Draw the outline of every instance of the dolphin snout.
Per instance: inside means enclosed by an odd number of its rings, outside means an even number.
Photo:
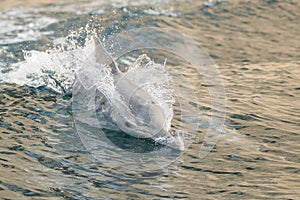
[[[178,135],[175,135],[173,136],[169,133],[164,131],[160,133],[154,138],[154,141],[167,146],[173,149],[183,151],[185,150],[183,139]]]

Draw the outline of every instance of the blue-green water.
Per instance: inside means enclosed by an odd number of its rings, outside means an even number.
[[[34,8],[10,8],[0,11],[0,81],[1,85],[0,104],[0,199],[297,199],[299,195],[299,129],[300,113],[299,106],[300,76],[299,1],[278,1],[256,0],[252,2],[236,1],[157,1],[150,3],[139,1],[122,2],[118,1],[107,3],[99,1],[55,3]],[[175,90],[174,118],[171,127],[175,129],[179,127],[191,133],[194,137],[185,152],[176,155],[172,162],[158,170],[133,170],[117,167],[121,163],[131,166],[127,159],[122,160],[118,154],[107,153],[108,158],[98,161],[92,156],[82,142],[76,130],[70,95],[61,95],[53,91],[55,84],[42,84],[40,73],[33,74],[43,66],[50,68],[60,66],[77,65],[66,53],[75,47],[70,42],[76,42],[76,47],[84,45],[86,37],[94,30],[111,52],[116,52],[117,46],[109,46],[108,37],[147,26],[165,30],[174,30],[191,38],[208,52],[218,67],[225,88],[226,100],[226,111],[224,131],[210,153],[205,158],[199,158],[199,151],[210,123],[210,118],[215,108],[211,101],[210,85],[203,80],[204,74],[198,74],[192,64],[184,61],[181,56],[159,50],[145,51],[155,62],[162,65],[167,57],[166,68],[172,76]],[[121,132],[108,132],[107,136],[112,142],[130,153],[135,152],[152,152],[161,147],[152,141],[133,138]],[[198,108],[199,121],[196,128],[192,121],[176,117],[179,113],[183,113]],[[126,68],[126,64],[134,62],[144,51],[132,51],[129,56],[117,60],[120,66]],[[172,46],[166,38],[157,38],[162,46]],[[178,37],[173,43],[178,43],[180,48],[185,48]],[[141,38],[152,38],[145,32],[141,32]],[[62,51],[59,46],[65,47]]]

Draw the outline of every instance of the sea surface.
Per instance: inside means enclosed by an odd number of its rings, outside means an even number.
[[[295,199],[299,199],[300,174],[300,0],[255,0],[251,1],[235,0],[185,0],[179,1],[161,0],[149,1],[139,0],[88,1],[57,1],[53,3],[17,3],[10,6],[8,1],[0,12],[0,199]],[[184,140],[186,148],[184,152],[172,151],[150,140],[132,137],[120,131],[105,131],[106,137],[88,124],[93,121],[86,117],[82,117],[89,104],[82,103],[81,114],[76,113],[74,89],[75,72],[78,68],[91,69],[96,51],[90,42],[93,35],[97,36],[125,73],[165,105],[170,130],[179,131],[185,134]],[[88,86],[92,81],[109,82],[109,77],[92,70],[88,79],[80,79],[83,86]],[[98,115],[97,121],[104,122]]]

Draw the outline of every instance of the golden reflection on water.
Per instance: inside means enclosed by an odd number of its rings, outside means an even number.
[[[164,172],[151,176],[135,174],[128,177],[115,171],[96,164],[89,166],[89,172],[67,164],[72,163],[85,165],[91,161],[83,152],[73,152],[72,156],[62,155],[51,145],[60,141],[52,141],[54,135],[63,132],[68,135],[68,125],[72,127],[72,120],[68,113],[63,111],[64,102],[60,97],[46,93],[34,93],[30,89],[8,84],[1,85],[0,102],[0,197],[14,199],[41,199],[83,196],[93,198],[106,197],[119,199],[124,198],[133,199],[169,198],[210,199],[297,199],[300,195],[298,190],[300,177],[299,168],[300,84],[300,50],[299,1],[258,1],[248,2],[236,1],[223,2],[220,6],[203,8],[203,1],[186,2],[180,4],[176,3],[168,9],[181,11],[180,17],[156,16],[148,16],[160,27],[176,29],[193,37],[210,53],[220,70],[226,90],[227,100],[227,109],[226,126],[237,128],[237,133],[222,136],[212,152],[205,159],[199,159],[198,155],[201,139],[196,140],[180,159],[173,164]],[[20,1],[6,1],[0,2],[0,8],[10,6],[21,5]],[[210,106],[209,96],[204,96],[199,103]],[[69,122],[60,126],[56,126],[60,120]],[[106,20],[111,21],[117,16],[110,16]],[[52,136],[45,130],[52,129]],[[42,115],[40,109],[48,111]],[[31,6],[37,3],[29,0]],[[190,79],[196,78],[190,73]]]

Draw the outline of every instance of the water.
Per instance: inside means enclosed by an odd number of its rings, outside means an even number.
[[[276,1],[258,0],[250,2],[233,1],[156,1],[151,4],[141,1],[113,1],[108,3],[97,1],[55,3],[38,5],[34,8],[3,8],[0,13],[0,80],[1,86],[0,107],[0,198],[5,199],[186,199],[297,199],[299,195],[299,125],[300,113],[299,93],[300,89],[299,32],[299,1]],[[209,154],[203,158],[199,158],[199,151],[206,138],[212,116],[222,116],[221,108],[211,102],[211,93],[217,85],[209,84],[203,71],[200,75],[192,64],[183,59],[182,55],[160,50],[146,49],[136,50],[120,57],[117,62],[124,71],[141,55],[145,53],[159,66],[164,66],[172,79],[170,87],[174,89],[173,117],[170,129],[187,131],[193,136],[188,142],[188,149],[182,154],[175,154],[175,157],[164,157],[165,153],[156,161],[167,161],[162,158],[172,158],[170,163],[157,170],[138,171],[117,167],[122,161],[118,152],[111,153],[107,159],[99,160],[89,154],[76,131],[70,95],[60,95],[62,89],[40,72],[41,66],[56,72],[66,89],[71,91],[72,73],[63,70],[83,64],[71,58],[69,53],[84,46],[86,37],[95,30],[113,56],[118,54],[118,44],[109,38],[129,30],[146,27],[153,27],[165,30],[175,30],[194,40],[208,52],[218,67],[226,92],[226,112],[224,130],[217,143]],[[128,155],[133,150],[142,154],[162,147],[148,140],[137,140],[118,132],[108,132],[107,136],[111,142],[128,151]],[[174,46],[179,45],[180,49],[185,49],[179,36],[172,42],[160,34],[161,46]],[[123,161],[124,165],[133,163],[126,156]],[[91,54],[80,51],[76,58]],[[180,118],[182,113],[196,118]],[[151,34],[144,33],[141,38],[151,38]],[[92,131],[93,127],[84,127],[84,130]],[[133,73],[138,79],[143,74]],[[146,39],[142,44],[150,44]],[[193,55],[188,49],[183,54],[187,52]]]

